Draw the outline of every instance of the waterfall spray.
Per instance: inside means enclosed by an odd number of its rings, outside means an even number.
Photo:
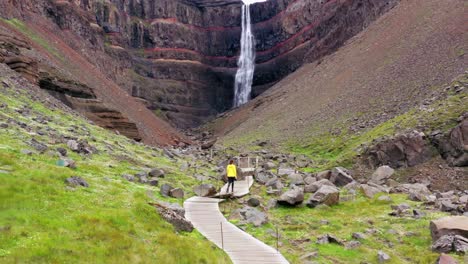
[[[252,32],[250,12],[250,3],[247,3],[242,6],[242,23],[241,46],[241,51],[240,56],[238,60],[238,69],[235,78],[235,85],[234,108],[244,104],[248,102],[250,98],[255,66],[255,41]]]

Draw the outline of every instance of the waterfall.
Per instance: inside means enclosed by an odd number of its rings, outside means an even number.
[[[252,33],[250,11],[250,3],[247,3],[242,6],[242,19],[241,50],[240,56],[238,60],[238,69],[235,78],[235,86],[234,107],[237,107],[246,103],[250,100],[252,84],[253,80],[255,64],[255,41],[254,37]]]

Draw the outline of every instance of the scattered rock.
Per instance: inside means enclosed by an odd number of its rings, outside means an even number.
[[[335,186],[333,183],[326,179],[321,179],[323,180],[319,180],[309,185],[306,185],[304,189],[304,192],[309,193],[313,193],[320,189],[321,187],[325,185],[335,187]]]
[[[29,145],[38,151],[38,152],[43,153],[48,150],[48,146],[43,143],[40,142],[33,138],[29,141]]]
[[[146,183],[150,185],[151,186],[157,186],[159,183],[159,179],[155,177],[152,177],[151,179],[150,177]]]
[[[122,177],[123,178],[127,180],[128,181],[133,182],[135,181],[135,177],[132,175],[127,174],[123,174]]]
[[[67,155],[67,150],[64,148],[59,147],[58,149],[57,147],[57,151],[62,157],[66,157]]]
[[[293,169],[292,168],[280,167],[278,170],[278,175],[281,176],[287,176],[295,173],[297,172]]]
[[[332,173],[330,170],[326,170],[328,171],[324,171],[317,173],[316,177],[318,181],[319,180],[325,179],[330,180]]]
[[[357,232],[356,232],[352,234],[352,238],[354,239],[361,240],[366,238],[366,237],[363,233]]]
[[[341,245],[343,246],[344,244],[341,240],[334,236],[329,234],[327,234],[317,238],[317,244],[325,244],[332,243],[336,244]]]
[[[170,197],[177,198],[179,199],[184,198],[184,191],[180,188],[176,188],[171,190],[170,189],[169,195]]]
[[[361,242],[353,240],[354,241],[351,241],[346,244],[346,248],[349,249],[353,249],[357,248],[361,246]]]
[[[256,207],[260,205],[260,203],[259,199],[255,198],[250,198],[247,202],[248,205],[252,207]]]
[[[65,182],[66,183],[70,186],[73,187],[81,186],[84,187],[89,187],[89,184],[82,178],[78,176],[73,176],[71,177],[66,179]]]
[[[268,221],[267,215],[264,213],[255,208],[249,207],[243,207],[245,208],[238,209],[233,212],[234,217],[233,215],[231,218],[239,218],[243,221],[247,223],[250,223],[257,227],[267,223]]]
[[[389,255],[382,251],[378,251],[378,254],[377,255],[379,263],[383,263],[389,261],[391,259]]]
[[[290,184],[293,185],[304,185],[304,180],[302,175],[297,173],[292,174],[288,175],[288,179],[290,180]]]
[[[21,153],[25,155],[31,156],[33,153],[33,151],[27,149],[23,149],[22,151],[21,149]]]
[[[389,203],[393,201],[391,197],[387,195],[382,195],[384,196],[381,196],[377,199],[380,201],[389,202]]]
[[[432,250],[436,252],[445,253],[447,253],[452,252],[453,248],[454,238],[454,236],[450,235],[444,235],[435,241],[432,245]]]
[[[441,254],[438,259],[437,258],[436,264],[458,264],[458,263],[454,258],[449,255],[443,254]]]
[[[278,200],[278,203],[282,205],[289,205],[294,206],[302,203],[304,199],[304,193],[302,189],[297,187],[295,187],[290,190],[282,194]]]
[[[416,218],[421,218],[425,216],[427,216],[425,215],[427,214],[422,211],[417,209],[413,209],[413,216]]]
[[[192,232],[194,228],[190,221],[184,218],[184,216],[180,214],[180,212],[169,207],[159,204],[153,204],[156,208],[156,209],[162,217],[164,219],[168,222],[172,224],[177,232],[185,231],[186,232]]]
[[[455,235],[454,238],[453,247],[455,252],[463,254],[468,253],[468,238],[459,235]]]
[[[199,196],[203,197],[207,197],[215,195],[217,192],[215,187],[211,184],[202,184],[198,186],[197,185],[194,189],[194,192]]]
[[[448,216],[435,220],[431,221],[430,226],[431,234],[433,241],[438,240],[441,236],[448,235],[460,235],[468,238],[468,217],[464,216]]]
[[[390,167],[385,165],[386,166],[381,166],[372,174],[371,179],[370,181],[376,184],[377,184],[381,185],[386,183],[388,179],[392,176],[395,170]]]
[[[164,170],[159,169],[155,168],[156,169],[153,169],[147,174],[151,177],[164,178],[165,174]]]
[[[276,167],[275,163],[271,162],[266,162],[263,166],[264,169],[269,170],[276,168]]]
[[[355,180],[351,177],[351,173],[346,169],[341,167],[337,167],[333,169],[331,174],[330,181],[336,185],[337,186],[344,186],[354,181]]]
[[[167,184],[162,184],[160,188],[160,191],[161,195],[165,197],[169,197],[170,193],[171,190],[174,189],[171,185]]]
[[[340,194],[338,189],[334,187],[326,185],[323,185],[317,192],[313,194],[307,202],[306,205],[309,207],[313,208],[320,204],[325,204],[329,206],[335,205],[339,203],[339,194]]]
[[[361,187],[361,191],[366,197],[371,198],[372,198],[377,194],[381,192],[381,189],[380,189],[376,187],[365,184],[362,184]]]
[[[276,208],[278,205],[278,203],[276,199],[270,199],[267,203],[267,204],[266,208],[269,209]]]
[[[307,253],[301,256],[300,259],[302,261],[309,261],[313,259],[313,258],[317,258],[318,256],[318,252],[309,252],[311,253]]]
[[[420,164],[429,160],[432,156],[430,144],[426,142],[424,133],[416,131],[413,132],[396,136],[396,137],[379,143],[366,151],[364,156],[371,167],[375,167],[383,165],[388,165],[393,168],[410,167]]]

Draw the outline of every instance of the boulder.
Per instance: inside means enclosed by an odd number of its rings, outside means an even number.
[[[330,179],[332,172],[329,170],[317,173],[316,177],[318,181],[319,180],[325,179],[330,180]]]
[[[326,179],[322,179],[322,180],[317,181],[309,185],[306,185],[304,191],[308,193],[313,193],[320,189],[321,187],[325,185],[335,187],[335,186],[333,183]]]
[[[275,190],[281,190],[284,186],[280,179],[279,180],[276,176],[275,178],[269,180],[265,185],[265,186],[270,187]]]
[[[184,191],[180,188],[176,188],[171,190],[170,189],[169,195],[170,197],[177,198],[179,199],[184,198]]]
[[[158,186],[159,182],[159,179],[155,177],[152,177],[148,179],[146,183],[151,186]]]
[[[454,258],[449,255],[445,254],[441,254],[438,259],[437,258],[436,264],[458,264],[458,263]]]
[[[456,253],[460,253],[463,254],[468,253],[468,238],[463,236],[455,235],[454,237],[453,248]]]
[[[337,186],[344,186],[354,181],[354,180],[351,176],[349,171],[344,168],[340,167],[337,167],[333,169],[331,174],[330,181],[336,185]]]
[[[151,177],[153,177],[164,178],[165,174],[164,170],[155,168],[153,169],[147,174]]]
[[[361,246],[361,242],[354,240],[349,242],[346,245],[346,249],[353,249],[357,248]]]
[[[78,176],[74,176],[67,178],[65,181],[65,183],[72,187],[82,186],[83,187],[89,187],[89,184],[82,178]]]
[[[171,185],[167,184],[163,184],[162,186],[161,184],[160,191],[161,195],[165,197],[169,197],[170,193],[170,191],[174,188]]]
[[[252,207],[256,207],[260,205],[260,203],[259,199],[255,198],[250,198],[247,202],[248,205]]]
[[[332,235],[328,234],[321,236],[317,238],[317,244],[325,244],[332,243],[340,245],[344,245],[343,241],[342,241],[338,238]]]
[[[266,184],[269,180],[277,178],[274,174],[268,171],[260,170],[257,169],[254,174],[254,177],[257,182],[261,184]]]
[[[391,188],[390,192],[393,193],[403,193],[410,194],[412,193],[422,197],[423,196],[428,196],[432,194],[429,190],[426,185],[420,183],[417,183],[413,184],[402,184],[395,187]]]
[[[372,198],[377,194],[382,192],[382,190],[376,187],[370,185],[364,184],[362,184],[360,189],[363,194],[367,197],[370,198]]]
[[[352,238],[354,239],[361,240],[366,238],[366,237],[363,233],[357,232],[356,232],[352,234]]]
[[[309,185],[317,181],[318,180],[314,177],[309,175],[309,176],[304,177],[304,183],[305,185]]]
[[[386,183],[388,179],[392,176],[395,170],[390,167],[385,165],[386,166],[381,166],[372,174],[371,179],[370,181],[377,184],[382,185]]]
[[[302,189],[297,187],[295,187],[282,194],[278,200],[278,203],[282,205],[287,205],[294,206],[302,203],[304,199],[304,193]]]
[[[296,171],[294,169],[286,167],[280,167],[278,170],[278,175],[281,176],[286,176],[296,173]]]
[[[432,156],[431,146],[425,139],[424,133],[415,131],[409,133],[397,136],[391,139],[381,142],[367,150],[364,154],[364,156],[369,166],[374,167],[385,165],[387,165],[393,168],[410,167],[423,163],[429,160]]]
[[[452,251],[453,249],[454,236],[450,235],[446,235],[442,236],[438,239],[432,244],[432,250],[436,252],[444,253],[448,253]]]
[[[122,177],[123,178],[128,181],[133,182],[135,181],[135,177],[132,175],[127,174],[123,174]]]
[[[378,251],[378,254],[377,255],[379,263],[383,263],[389,261],[391,260],[389,259],[391,259],[389,255],[382,251]]]
[[[215,195],[217,192],[215,187],[211,184],[202,184],[198,186],[197,185],[194,189],[194,192],[199,196],[203,197],[207,197]]]
[[[268,221],[267,215],[264,213],[255,208],[249,207],[245,207],[235,210],[232,214],[230,218],[231,219],[239,219],[243,222],[246,223],[250,223],[257,227],[267,223]]]
[[[276,167],[275,163],[271,162],[266,162],[263,166],[264,169],[269,170],[276,168]]]
[[[193,231],[194,228],[190,221],[189,221],[182,215],[181,215],[179,211],[166,206],[160,205],[155,205],[156,209],[162,217],[165,220],[174,226],[175,230],[178,232],[184,231],[185,232],[189,232]]]
[[[463,167],[468,166],[468,118],[465,117],[459,124],[446,135],[444,135],[441,133],[434,133],[431,137],[431,141],[436,147],[443,158],[447,161],[449,165],[454,166]]]
[[[269,209],[276,208],[278,205],[278,203],[276,199],[270,199],[267,203],[267,204],[266,208]]]
[[[303,176],[302,174],[295,173],[293,174],[288,175],[288,179],[289,179],[291,185],[304,185],[304,181]]]
[[[448,235],[460,235],[468,238],[468,217],[464,216],[448,216],[435,220],[431,221],[430,226],[431,234],[433,241],[438,240],[441,236]]]
[[[43,153],[48,150],[48,146],[43,143],[40,142],[33,138],[27,143],[37,151]]]
[[[307,202],[306,205],[311,208],[315,207],[320,204],[325,204],[329,206],[335,205],[339,203],[339,190],[333,186],[323,185],[317,192],[313,194]]]

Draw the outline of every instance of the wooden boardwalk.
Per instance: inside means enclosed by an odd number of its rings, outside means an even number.
[[[230,257],[234,264],[260,264],[289,263],[279,252],[243,231],[234,225],[228,222],[219,210],[218,203],[222,201],[221,199],[198,197],[192,197],[184,202],[185,216],[193,224],[195,228],[209,240],[225,251]]]
[[[234,192],[231,196],[237,197],[241,197],[246,195],[250,192],[249,190],[250,188],[253,184],[254,180],[252,176],[246,176],[244,180],[239,181],[235,181],[234,186]],[[227,191],[227,184],[228,186],[227,182],[221,189],[219,193],[215,195],[217,197],[224,196],[230,193],[228,192]]]

